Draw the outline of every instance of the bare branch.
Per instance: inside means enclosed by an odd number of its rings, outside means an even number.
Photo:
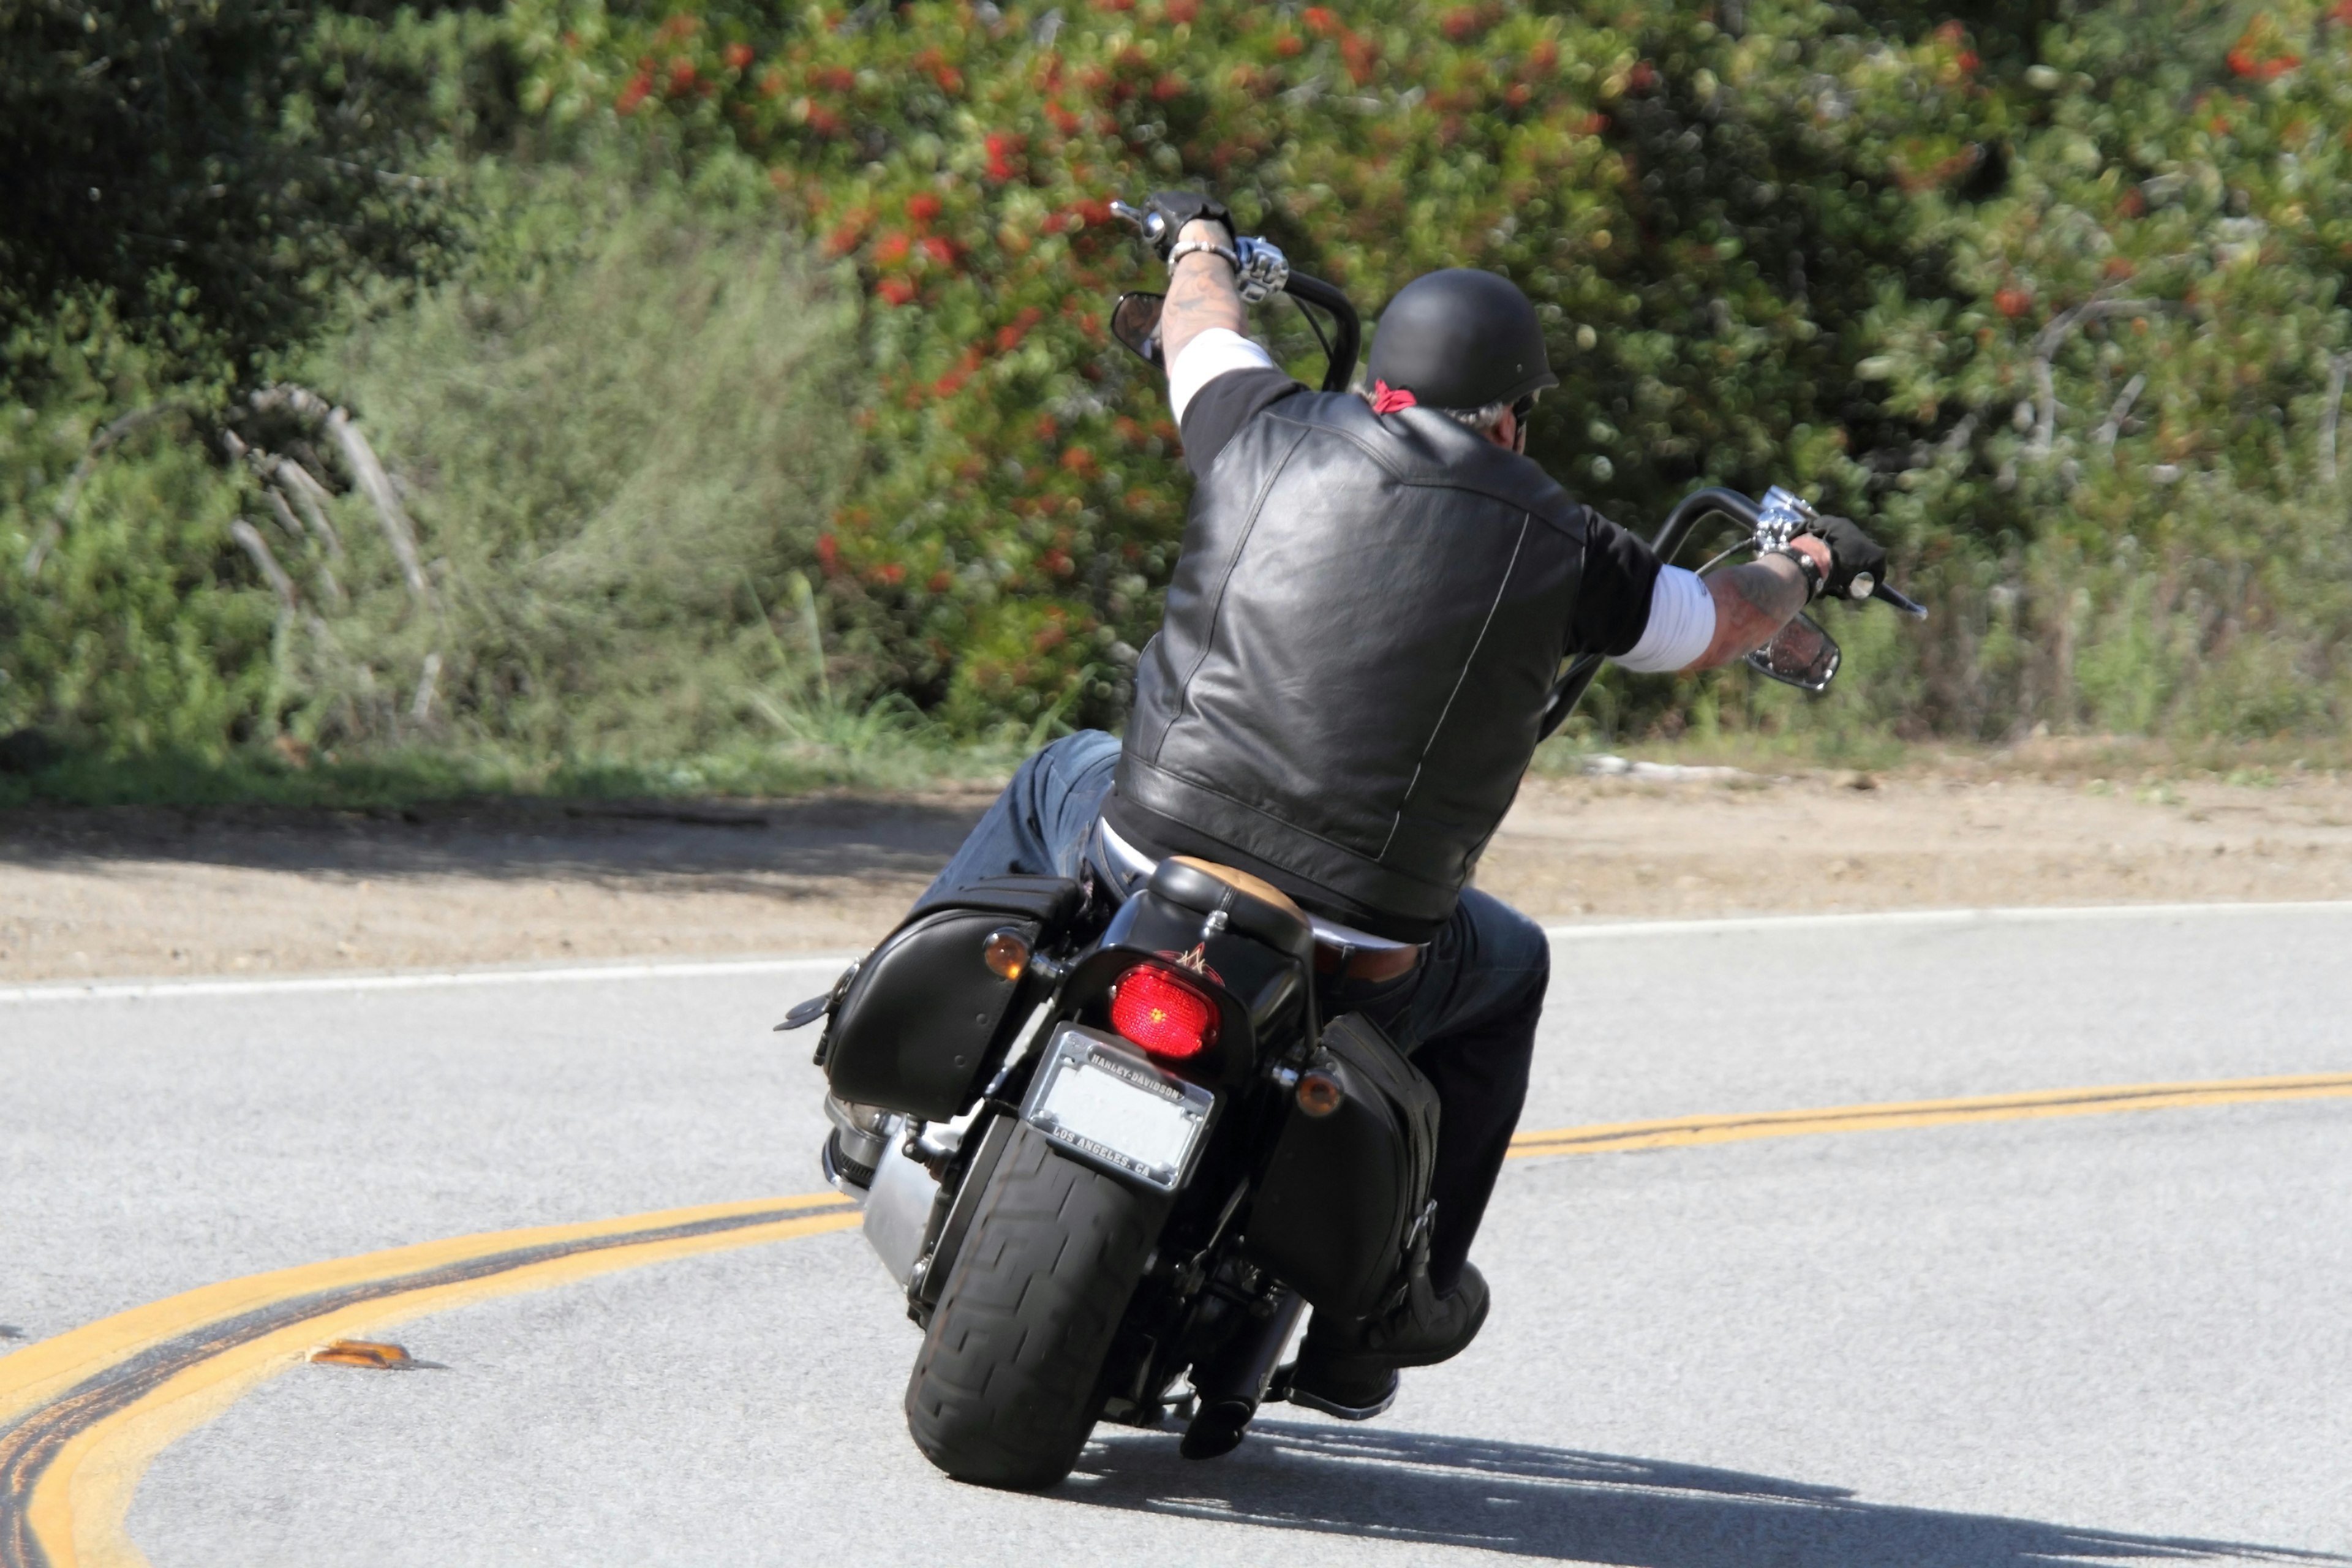
[[[289,537],[299,544],[306,542],[305,531],[281,493],[273,487],[264,487],[264,497],[275,519]]]
[[[430,604],[429,587],[415,542],[415,531],[388,475],[369,443],[344,409],[298,385],[281,384],[254,394],[249,402],[257,411],[283,407],[305,417],[319,420],[336,443],[360,489],[367,496],[398,562],[413,598],[420,605]]]
[[[255,563],[278,598],[284,610],[290,614],[296,608],[297,599],[294,584],[275,558],[266,540],[257,529],[242,517],[230,523],[230,534]]]
[[[320,159],[320,163],[341,174],[371,179],[379,184],[417,192],[437,192],[446,188],[446,181],[441,177],[422,176],[376,169],[338,159]]]
[[[2129,380],[2113,405],[2106,419],[2096,433],[2096,441],[2100,447],[2110,454],[2121,432],[2122,426],[2147,384],[2147,375],[2136,373]]]
[[[2336,443],[2339,420],[2348,373],[2352,373],[2352,353],[2334,356],[2330,363],[2330,374],[2319,440],[2321,475],[2324,481],[2332,485],[2337,481]]]
[[[2053,448],[2057,408],[2052,363],[2056,353],[2076,329],[2092,321],[2119,316],[2153,314],[2177,309],[2176,302],[2168,300],[2096,299],[2056,314],[2035,337],[2034,348],[2037,417],[2029,454],[2036,458],[2046,457]]]
[[[80,493],[94,470],[99,458],[113,446],[147,425],[168,415],[183,411],[184,405],[173,400],[125,414],[101,428],[92,439],[67,481],[22,563],[26,576],[35,576],[69,523]]]
[[[411,702],[410,716],[412,721],[422,723],[429,720],[437,690],[437,684],[443,664],[441,654],[437,650],[428,653],[423,664],[420,679]]]
[[[271,476],[291,492],[313,533],[325,544],[331,557],[341,561],[344,553],[338,533],[326,516],[321,503],[330,498],[330,492],[301,465],[290,458],[278,458],[271,471]]]

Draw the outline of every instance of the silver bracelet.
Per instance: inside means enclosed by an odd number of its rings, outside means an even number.
[[[1189,254],[1204,253],[1219,257],[1234,268],[1237,276],[1242,268],[1240,259],[1234,248],[1211,241],[1183,240],[1173,247],[1169,254],[1168,264],[1171,271],[1178,261]]]
[[[1824,593],[1825,585],[1823,574],[1819,565],[1809,553],[1800,551],[1791,543],[1785,543],[1760,552],[1759,559],[1777,555],[1790,560],[1798,568],[1806,586],[1809,605],[1817,601]]]

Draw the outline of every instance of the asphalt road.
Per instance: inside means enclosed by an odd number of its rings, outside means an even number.
[[[157,1567],[363,1564],[1221,1562],[1427,1563],[1499,1555],[1675,1568],[1770,1563],[1982,1568],[2065,1561],[2266,1560],[2352,1550],[2352,1100],[2337,1099],[1860,1133],[1512,1163],[1476,1254],[1497,1292],[1487,1333],[1457,1363],[1412,1374],[1386,1418],[1353,1427],[1278,1409],[1232,1458],[1187,1466],[1170,1436],[1108,1433],[1057,1492],[1022,1498],[958,1487],[931,1473],[906,1438],[898,1402],[918,1335],[854,1231],[670,1262],[413,1321],[396,1337],[443,1369],[399,1375],[309,1366],[266,1384],[163,1453],[135,1495],[129,1532]],[[814,1190],[819,1086],[803,1038],[767,1033],[783,1005],[830,976],[797,973],[0,1002],[0,1321],[21,1331],[5,1351],[213,1280],[458,1234]],[[1528,1129],[1665,1116],[2352,1069],[2352,906],[2331,910],[1817,921],[1580,934],[1560,941]]]

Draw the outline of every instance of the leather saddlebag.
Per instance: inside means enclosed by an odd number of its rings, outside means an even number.
[[[965,1109],[984,1087],[1021,1024],[1043,995],[1043,982],[1025,977],[1009,981],[989,970],[982,954],[989,939],[1001,930],[1015,932],[1034,952],[1066,931],[1084,902],[1080,884],[1066,879],[1008,875],[924,900],[860,965],[833,1010],[819,1054],[832,1093],[844,1100],[882,1108],[927,1121],[949,1120]]]
[[[1439,1124],[1435,1089],[1375,1024],[1352,1013],[1326,1025],[1310,1070],[1329,1073],[1342,1087],[1342,1101],[1328,1115],[1313,1118],[1294,1106],[1279,1135],[1244,1235],[1244,1252],[1321,1310],[1349,1319],[1370,1316],[1397,1280],[1428,1205]]]

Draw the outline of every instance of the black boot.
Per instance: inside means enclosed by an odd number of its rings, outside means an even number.
[[[1401,1300],[1373,1318],[1348,1321],[1317,1311],[1296,1363],[1284,1381],[1289,1399],[1343,1419],[1366,1420],[1387,1410],[1399,1390],[1399,1368],[1433,1364],[1452,1358],[1473,1342],[1486,1318],[1491,1304],[1488,1288],[1475,1266],[1465,1263],[1454,1290],[1439,1295],[1428,1277],[1425,1256],[1416,1258]]]

